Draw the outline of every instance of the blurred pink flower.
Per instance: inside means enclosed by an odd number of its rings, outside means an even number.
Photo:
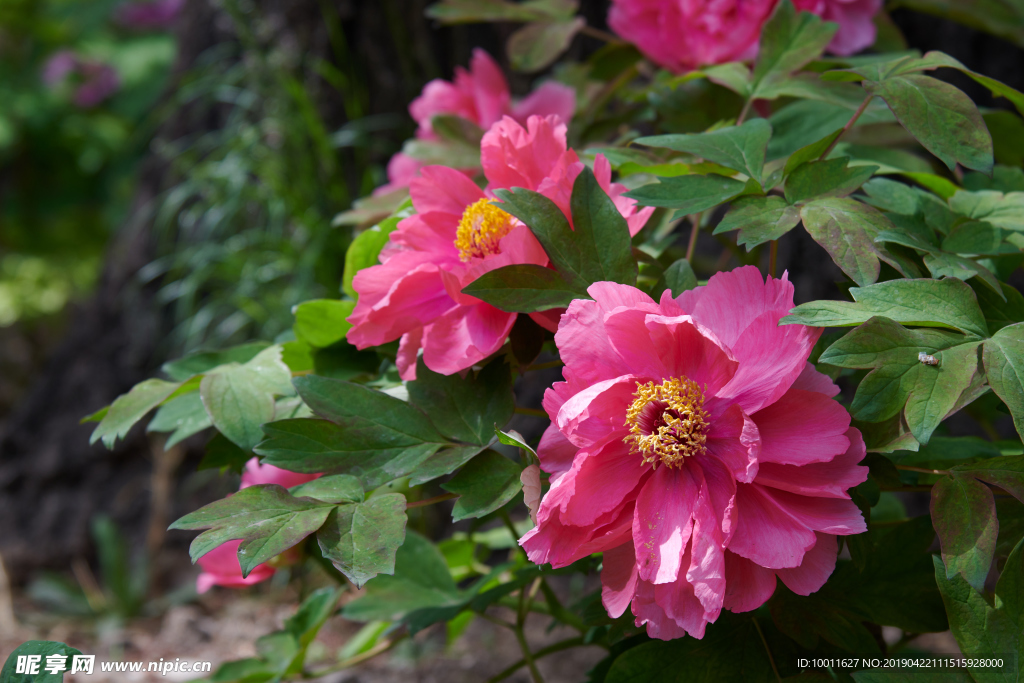
[[[52,89],[58,88],[71,79],[74,85],[73,102],[81,108],[90,108],[96,106],[116,92],[120,86],[120,80],[116,71],[109,65],[98,61],[83,58],[70,50],[59,50],[48,59],[43,68],[42,77],[45,84]]]
[[[267,580],[275,573],[275,569],[266,564],[261,564],[255,567],[247,577],[243,578],[237,555],[241,540],[234,540],[217,547],[198,559],[198,564],[204,569],[197,579],[196,590],[201,594],[206,592],[215,585],[237,588],[255,584]]]
[[[603,602],[611,617],[618,618],[631,603],[637,626],[646,625],[649,636],[667,640],[688,634],[700,638],[723,608],[736,612],[755,610],[771,596],[779,578],[794,592],[805,596],[819,589],[835,569],[838,536],[864,532],[866,523],[847,491],[867,478],[867,468],[856,465],[865,455],[864,443],[844,407],[831,399],[839,388],[806,361],[821,330],[798,325],[777,325],[793,306],[793,288],[786,278],[763,281],[758,270],[751,266],[715,275],[707,284],[673,299],[667,291],[658,303],[634,287],[604,282],[589,287],[593,300],[575,300],[562,317],[555,339],[563,361],[565,381],[552,385],[543,404],[552,421],[538,447],[542,468],[551,474],[552,486],[541,501],[537,526],[520,540],[532,562],[562,567],[595,552],[603,552]]]
[[[486,130],[505,116],[510,116],[519,123],[525,123],[529,117],[554,115],[568,122],[575,112],[575,91],[570,87],[551,81],[543,83],[531,95],[516,103],[512,102],[508,83],[499,66],[486,51],[478,48],[473,51],[469,71],[456,66],[453,82],[437,79],[426,84],[420,96],[413,100],[409,107],[410,116],[418,123],[416,138],[427,140],[437,140],[431,125],[433,117],[445,114],[459,116]],[[412,178],[416,177],[424,164],[402,153],[397,153],[387,167],[389,183],[374,193],[383,194],[408,185]]]
[[[170,27],[177,18],[185,4],[185,0],[144,0],[136,2],[128,2],[120,6],[115,13],[115,18],[118,23],[127,27],[139,29],[158,29]]]
[[[259,484],[277,484],[285,488],[290,488],[314,480],[321,476],[320,474],[308,474],[296,473],[275,467],[271,465],[260,465],[258,458],[254,457],[247,462],[242,475],[240,489]]]
[[[707,65],[739,60],[749,60],[756,56],[761,29],[776,6],[778,0],[695,0],[684,2],[677,0],[613,0],[607,22],[615,32],[638,47],[645,55],[660,65],[676,73],[686,72]],[[881,0],[795,0],[796,9],[811,12],[839,24],[839,29],[828,49],[836,54],[849,55],[874,43],[875,29],[871,19],[881,7]]]
[[[490,202],[497,188],[523,187],[547,195],[569,216],[568,191],[584,166],[574,151],[566,147],[566,125],[554,116],[530,116],[525,128],[508,116],[491,127],[482,140],[482,166],[490,184],[485,192],[459,170],[441,166],[427,166],[409,187],[416,214],[401,221],[380,256],[381,264],[359,271],[352,283],[359,295],[347,339],[361,349],[401,338],[397,361],[402,379],[415,379],[417,354],[422,347],[424,362],[433,371],[448,375],[469,367],[499,350],[517,317],[460,291],[486,272],[511,264],[548,265],[548,257],[528,227]],[[593,169],[600,185],[612,197],[634,235],[643,227],[652,209],[638,211],[634,201],[621,196],[625,188],[612,182],[609,162],[599,154]],[[543,313],[530,316],[543,326],[553,329],[555,321]]]

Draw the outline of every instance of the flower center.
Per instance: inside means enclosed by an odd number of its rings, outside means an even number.
[[[465,210],[459,223],[454,244],[459,250],[461,261],[466,262],[473,258],[482,258],[488,255],[500,253],[499,243],[502,238],[510,232],[514,224],[512,216],[491,203],[491,199],[483,198],[468,206]]]
[[[702,454],[705,450],[708,413],[703,408],[704,394],[697,384],[687,377],[666,379],[658,385],[653,382],[642,384],[638,382],[634,400],[627,412],[625,425],[630,428],[630,433],[624,440],[634,452],[642,455],[644,464],[652,463],[656,467],[660,463],[670,467],[681,467],[687,457]]]

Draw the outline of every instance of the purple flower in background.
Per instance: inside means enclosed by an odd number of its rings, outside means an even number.
[[[57,89],[69,81],[74,83],[73,100],[76,105],[82,108],[90,108],[99,104],[119,89],[121,80],[113,67],[102,62],[83,58],[70,50],[60,50],[49,58],[44,66],[42,75],[44,83],[52,89]]]
[[[174,22],[184,5],[185,0],[151,0],[149,1],[129,2],[120,6],[116,13],[116,21],[123,26],[139,29],[166,28]]]

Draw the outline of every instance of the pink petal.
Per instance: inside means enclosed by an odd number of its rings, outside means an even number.
[[[686,580],[680,580],[671,583],[654,585],[655,600],[663,609],[667,617],[671,619],[688,634],[698,639],[702,638],[707,624],[715,621],[719,617],[720,609],[708,612],[695,594],[695,587]],[[688,566],[690,562],[690,553],[688,548],[683,557],[684,566]]]
[[[709,501],[714,513],[715,518],[719,520],[721,531],[721,543],[724,547],[728,545],[735,530],[737,514],[736,507],[736,498],[737,484],[732,475],[721,461],[711,456],[705,455],[695,457],[695,463],[703,475],[704,481],[707,485],[710,496]]]
[[[727,550],[725,554],[726,589],[724,604],[725,609],[737,613],[752,611],[764,604],[773,595],[776,585],[776,576],[774,571],[763,567],[733,552]]]
[[[829,535],[820,532],[816,534],[817,540],[813,548],[807,551],[799,567],[788,569],[777,569],[776,574],[794,593],[805,596],[815,592],[821,588],[834,571],[836,564],[838,552],[838,544],[835,536]]]
[[[595,552],[602,552],[621,545],[630,538],[634,504],[630,502],[620,510],[605,515],[591,526],[583,527],[562,524],[559,515],[560,496],[556,495],[554,501],[549,502],[552,491],[565,482],[571,490],[571,471],[558,479],[542,500],[538,516],[538,526],[526,533],[519,542],[526,552],[529,559],[536,564],[550,563],[553,567],[564,567]]]
[[[537,451],[541,461],[541,466],[543,470],[553,475],[561,474],[569,469],[579,448],[567,440],[558,429],[556,425],[551,424],[546,429],[541,438]]]
[[[525,129],[511,117],[506,116],[490,128],[481,141],[481,162],[491,189],[521,187],[537,191],[544,180],[549,179],[552,175],[560,176],[569,159],[575,160],[576,154],[566,149],[566,126],[561,120],[551,116],[546,117],[530,116]]]
[[[636,394],[637,378],[632,374],[596,383],[575,394],[564,403],[557,414],[555,421],[561,431],[569,441],[580,447],[586,447],[624,438],[628,432],[625,423],[626,413]]]
[[[745,414],[738,405],[732,405],[721,414],[714,418],[708,431],[706,445],[708,452],[724,464],[737,481],[750,483],[758,473],[759,465],[758,460],[761,448],[761,439],[757,426],[751,418]]]
[[[714,615],[715,619],[722,608],[726,582],[725,574],[723,541],[720,522],[715,513],[707,483],[701,480],[700,494],[693,510],[693,528],[690,552],[690,563],[685,575],[686,581],[692,585],[693,593],[703,607],[704,613]]]
[[[587,457],[578,457],[573,465],[577,470],[575,477],[575,491],[579,492],[562,505],[560,518],[563,523],[581,526],[593,524],[600,516],[622,507],[643,477],[650,474],[650,467],[643,465],[640,456],[631,452],[626,444],[619,440],[614,440]]]
[[[633,374],[640,378],[659,380],[670,375],[659,357],[659,351],[644,325],[647,314],[643,309],[619,307],[606,314],[604,322],[605,330],[611,345],[623,362],[631,368]]]
[[[400,341],[396,362],[400,378],[404,381],[414,381],[416,377],[417,364],[419,352],[422,347],[423,327],[418,327],[403,335]]]
[[[419,214],[438,212],[461,219],[466,207],[485,197],[483,191],[461,171],[443,166],[426,166],[421,169],[421,177],[410,182],[410,193],[414,206]]]
[[[866,451],[863,439],[859,431],[851,427],[845,433],[851,444],[844,453],[827,462],[813,463],[801,466],[780,464],[768,462],[762,463],[757,474],[756,483],[774,488],[808,496],[838,498],[850,498],[848,490],[864,482],[868,475],[868,468],[857,464],[865,457]]]
[[[654,583],[674,582],[679,574],[682,555],[693,529],[693,511],[699,491],[696,483],[687,468],[659,467],[643,487],[637,498],[632,530],[640,579]]]
[[[728,383],[737,371],[738,365],[729,352],[725,350],[708,330],[698,327],[690,316],[669,317],[657,315],[648,315],[645,323],[651,342],[651,348],[656,350],[664,364],[666,376],[689,378],[700,386],[706,395],[715,395]],[[633,335],[642,339],[642,331],[636,330]]]
[[[470,63],[470,72],[472,76],[473,97],[476,107],[478,119],[474,122],[485,129],[500,119],[508,109],[510,100],[509,86],[501,69],[491,56],[483,49],[475,48]]]
[[[775,403],[751,415],[757,426],[762,442],[760,461],[794,465],[803,465],[815,462],[828,462],[849,448],[851,440],[845,435],[850,425],[850,415],[840,404],[817,393],[791,389]]]
[[[520,123],[525,123],[531,115],[543,116],[554,115],[564,121],[570,121],[573,117],[576,106],[576,94],[573,88],[554,81],[547,81],[539,86],[528,96],[512,106],[512,117]]]
[[[839,535],[851,535],[866,532],[866,525],[860,509],[850,500],[830,498],[815,498],[755,485],[745,485],[755,487],[776,506],[797,522],[809,529]]]
[[[818,371],[813,364],[808,362],[801,373],[793,384],[791,389],[796,389],[804,391],[811,391],[821,393],[831,398],[839,394],[840,388],[826,375]]]
[[[567,309],[561,308],[556,309],[550,309],[546,311],[531,313],[529,315],[531,319],[543,328],[551,332],[556,332],[558,328],[561,317]]]
[[[494,353],[503,345],[516,318],[516,314],[502,311],[487,304],[482,303],[474,306],[459,306],[437,318],[425,328],[423,343],[425,364],[432,370],[441,374],[448,375],[470,367]]]
[[[770,496],[766,495],[763,488],[754,484],[737,484],[737,519],[736,530],[729,544],[730,550],[764,567],[773,568],[794,567],[799,565],[806,551],[817,541],[813,531],[782,510]]]
[[[602,602],[611,618],[616,619],[624,613],[633,597],[636,590],[638,576],[633,543],[630,541],[622,545],[605,551],[603,555],[603,565],[601,573],[602,589]]]
[[[433,212],[422,214],[415,214],[400,221],[398,227],[391,235],[388,244],[389,249],[381,253],[381,263],[386,262],[391,256],[392,250],[396,245],[417,251],[430,253],[432,262],[439,264],[459,263],[459,252],[454,243],[457,235],[458,218],[447,213]]]
[[[657,602],[655,585],[642,580],[637,583],[636,593],[632,603],[632,612],[636,618],[635,622],[636,626],[645,626],[649,637],[664,640],[671,640],[686,636],[686,631],[667,615],[664,608]],[[672,596],[665,596],[664,600],[668,602]],[[662,588],[663,595],[668,592]],[[683,582],[684,586],[689,586]]]
[[[316,479],[322,475],[318,474],[305,474],[292,472],[270,465],[260,465],[258,457],[253,457],[247,462],[241,477],[240,490],[257,484],[277,484],[287,489]]]

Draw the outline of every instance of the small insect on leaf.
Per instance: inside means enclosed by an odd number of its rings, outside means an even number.
[[[920,352],[918,355],[918,360],[923,364],[931,366],[936,366],[939,364],[939,360],[935,356]]]

